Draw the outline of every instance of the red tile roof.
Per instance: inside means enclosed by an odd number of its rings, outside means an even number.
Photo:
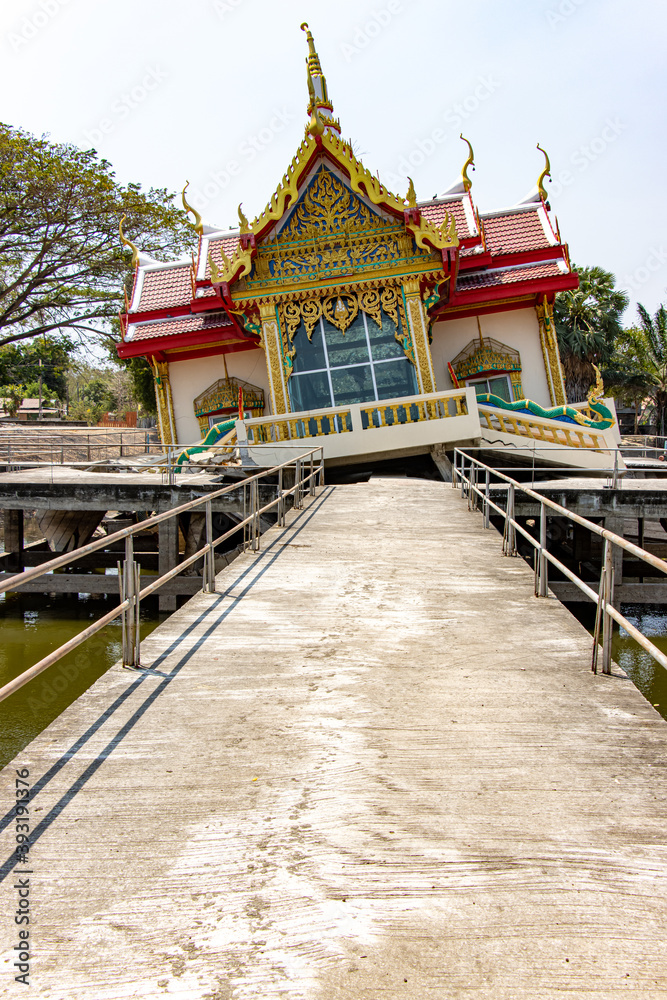
[[[466,238],[472,235],[470,231],[462,199],[455,199],[450,201],[430,203],[419,205],[419,209],[423,217],[433,224],[437,226],[441,225],[447,212],[451,213],[455,217],[457,232],[459,238]]]
[[[132,342],[166,337],[184,333],[197,332],[213,332],[218,329],[228,328],[233,325],[231,320],[227,314],[222,312],[183,317],[172,320],[156,321],[130,326],[128,341]]]
[[[143,270],[143,283],[139,302],[132,312],[144,312],[164,308],[188,305],[192,298],[191,273],[189,262],[175,266],[155,269],[147,268]]]
[[[240,240],[240,234],[233,234],[235,235],[216,238],[212,238],[208,244],[208,250],[217,266],[221,268],[222,264],[221,249],[229,259],[232,257],[238,248]],[[210,278],[210,266],[207,252],[207,257],[205,277]]]
[[[535,211],[508,212],[501,215],[487,217],[481,216],[487,248],[493,255],[513,253],[529,250],[543,249],[552,246],[546,236],[542,222],[536,209]]]
[[[558,277],[564,274],[556,262],[547,262],[536,265],[532,265],[504,270],[497,270],[469,273],[465,273],[459,276],[457,287],[457,295],[466,291],[495,286],[500,287],[509,285],[524,281],[552,277]]]

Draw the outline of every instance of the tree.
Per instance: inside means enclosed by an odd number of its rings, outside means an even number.
[[[128,370],[132,380],[134,397],[140,405],[142,410],[147,414],[156,415],[157,409],[154,374],[146,357],[138,356],[123,361]]]
[[[603,366],[611,358],[615,339],[622,330],[621,317],[628,303],[628,297],[624,292],[616,289],[614,275],[598,267],[578,269],[580,284],[577,290],[557,294],[554,308],[554,318],[564,372],[567,397],[570,402],[585,401],[590,386],[596,381],[593,365]]]
[[[2,408],[11,418],[15,417],[25,397],[23,386],[17,385],[0,386],[0,400],[2,400]]]
[[[67,337],[39,337],[29,343],[20,343],[8,344],[0,348],[0,383],[38,383],[41,374],[44,391],[48,390],[61,400],[65,400],[67,391],[67,375],[72,363],[72,357],[75,347],[73,341]]]
[[[667,311],[664,305],[660,306],[652,318],[644,306],[639,303],[638,308],[640,324],[624,331],[618,339],[609,365],[601,372],[606,386],[616,395],[642,401],[649,400],[654,410],[658,432],[664,436],[667,423]]]
[[[119,318],[114,318],[110,324],[110,331],[105,334],[104,345],[109,355],[110,362],[115,366],[126,370],[129,374],[132,386],[132,395],[144,413],[153,415],[157,414],[154,377],[151,367],[147,359],[141,356],[131,358],[121,359],[117,355],[116,344],[121,338]]]
[[[93,150],[82,151],[72,145],[51,143],[47,138],[38,139],[21,130],[0,124],[0,346],[56,331],[72,331],[84,335],[98,332],[121,307],[123,282],[131,275],[129,251],[121,246],[118,230],[120,216],[127,215],[124,233],[146,253],[170,259],[189,249],[194,237],[182,211],[173,206],[172,195],[162,188],[143,192],[139,184],[120,185],[115,179],[110,164]]]

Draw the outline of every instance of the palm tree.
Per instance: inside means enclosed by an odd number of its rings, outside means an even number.
[[[664,436],[667,419],[667,309],[661,304],[653,318],[642,304],[638,304],[640,325],[624,331],[618,339],[608,367],[601,371],[605,384],[614,394],[650,402],[654,410],[658,433]]]
[[[599,267],[578,269],[580,282],[578,290],[557,294],[554,309],[554,318],[564,372],[566,392],[569,402],[585,401],[590,386],[595,382],[594,364],[601,366],[610,361],[615,340],[622,330],[621,317],[628,303],[628,298],[625,292],[615,289],[615,276]]]

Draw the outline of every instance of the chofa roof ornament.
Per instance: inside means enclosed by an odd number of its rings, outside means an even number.
[[[461,133],[460,138],[468,145],[469,155],[462,169],[462,181],[465,191],[469,192],[472,186],[472,182],[468,175],[468,169],[470,168],[475,169],[474,162],[474,155],[473,148],[469,140]]]
[[[132,266],[135,267],[139,264],[140,253],[136,245],[126,238],[123,231],[123,223],[127,217],[124,213],[119,222],[119,233],[122,246],[126,246],[132,250]]]
[[[547,176],[551,179],[551,172],[549,156],[543,148],[538,143],[536,148],[542,152],[545,158],[545,167],[539,177],[537,182],[537,186],[540,197],[545,203],[548,201],[548,194],[544,186],[544,181]]]
[[[204,227],[201,215],[187,202],[185,195],[186,190],[189,185],[189,181],[187,180],[182,192],[182,200],[184,209],[186,213],[192,213],[196,219],[192,224],[188,218],[189,224],[193,227],[196,233],[200,236],[203,234]]]

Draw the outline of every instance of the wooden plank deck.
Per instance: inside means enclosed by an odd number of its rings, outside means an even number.
[[[499,537],[445,484],[375,477],[366,485],[330,487],[264,536],[262,553],[243,555],[218,577],[219,594],[197,596],[155,631],[144,645],[145,675],[114,668],[67,710],[0,775],[0,801],[8,808],[14,797],[14,767],[29,767],[36,794],[31,805],[36,841],[32,851],[33,962],[31,995],[57,1000],[116,1000],[120,998],[347,1000],[474,998],[505,1000],[557,998],[667,997],[666,723],[618,670],[610,678],[589,673],[591,639],[558,601],[534,599],[532,574],[522,560],[502,558]],[[26,996],[11,970],[17,892],[11,872],[0,887],[4,950],[0,958],[0,994]],[[0,834],[4,861],[14,844],[10,825]]]

